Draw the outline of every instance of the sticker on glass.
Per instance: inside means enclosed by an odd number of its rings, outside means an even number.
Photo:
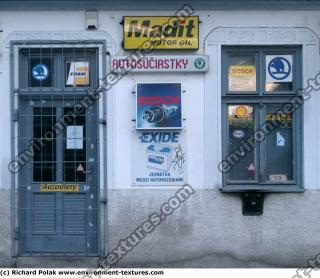
[[[249,171],[255,171],[256,169],[254,165],[252,164],[254,163],[251,163],[248,168]]]
[[[243,138],[245,136],[245,132],[243,130],[237,129],[235,130],[234,130],[232,134],[234,138],[239,139]]]
[[[266,55],[266,82],[292,82],[292,74],[293,60],[292,55]]]
[[[241,130],[247,128],[252,128],[254,124],[253,106],[247,105],[230,105],[228,109],[228,111],[229,125],[236,129],[240,129]]]
[[[239,106],[235,109],[235,113],[238,118],[245,118],[247,116],[248,112],[248,110],[246,106]]]
[[[282,147],[285,146],[285,138],[280,134],[282,133],[278,132],[276,134],[276,144],[278,147]]]
[[[82,86],[89,85],[89,62],[87,61],[82,61],[80,62],[67,62],[67,78],[66,85],[69,86]]]
[[[282,181],[287,181],[287,175],[283,174],[273,174],[269,175],[269,180],[272,181],[279,181],[277,182]]]
[[[228,71],[228,79],[229,91],[255,91],[256,89],[256,66],[254,65],[230,65]],[[241,61],[242,64],[245,61]],[[251,61],[247,61],[245,62],[249,62]]]
[[[36,64],[32,69],[32,75],[33,79],[39,81],[43,81],[47,79],[49,75],[49,70],[47,66],[48,65],[42,64]]]
[[[77,167],[77,172],[83,172],[84,170],[84,169],[81,163],[79,163]]]
[[[255,76],[255,71],[256,73],[255,66],[241,66],[233,65],[229,67],[229,74],[232,76]]]

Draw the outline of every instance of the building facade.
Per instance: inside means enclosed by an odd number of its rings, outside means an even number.
[[[181,3],[137,1],[133,4],[125,1],[96,3],[92,6],[89,1],[65,1],[63,6],[56,3],[28,1],[22,6],[15,1],[1,1],[0,20],[1,155],[0,212],[0,266],[39,266],[94,267],[101,265],[144,267],[298,267],[308,266],[308,260],[316,257],[320,251],[318,211],[320,207],[319,113],[320,63],[319,46],[320,26],[318,1],[232,1],[228,4],[212,1]]]

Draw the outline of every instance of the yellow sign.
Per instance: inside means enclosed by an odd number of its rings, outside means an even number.
[[[48,184],[41,184],[40,187],[40,191],[43,192],[78,192],[80,191],[80,187],[79,184],[65,184],[52,183]]]
[[[251,76],[255,75],[255,66],[230,66],[229,69],[229,74],[232,76]]]
[[[239,106],[237,107],[235,113],[236,111],[236,116],[240,118],[243,118],[247,116],[248,111],[246,107],[244,106]]]
[[[147,50],[156,49],[199,49],[199,16],[191,16],[182,18],[166,16],[126,16],[124,19],[124,49],[149,49]]]
[[[290,114],[266,114],[265,116],[265,120],[268,121],[285,121],[292,122],[292,115]]]

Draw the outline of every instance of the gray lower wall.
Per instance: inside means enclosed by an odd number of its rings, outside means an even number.
[[[128,267],[275,267],[301,267],[307,265],[307,260],[316,256],[320,251],[320,223],[319,219],[320,199],[320,192],[308,190],[304,193],[288,194],[265,194],[264,214],[260,216],[242,216],[241,207],[241,198],[236,194],[224,194],[217,190],[196,190],[195,194],[162,223],[119,262],[119,266]],[[127,237],[154,212],[158,212],[161,204],[174,194],[176,190],[115,190],[109,191],[108,199],[109,221],[108,229],[109,250],[115,248],[119,240]],[[11,258],[11,245],[10,190],[0,190],[0,209],[1,213],[0,230],[0,266],[41,267],[97,267],[97,258],[38,258]]]
[[[320,251],[320,222],[319,218],[320,202],[320,191],[308,191],[304,193],[286,194],[265,194],[264,212],[262,216],[242,216],[242,199],[236,194],[228,194],[215,190],[196,190],[196,193],[168,218],[158,226],[156,230],[146,238],[119,263],[123,266],[153,266],[188,267],[295,267],[306,266],[308,258],[314,258]],[[159,210],[160,205],[172,195],[175,191],[153,190],[121,190],[109,192],[109,228],[110,248],[116,246],[118,240],[127,236],[153,212]]]
[[[14,261],[11,257],[11,201],[11,196],[10,191],[9,189],[5,190],[1,189],[3,190],[0,190],[0,266],[4,267],[13,266],[14,266]]]

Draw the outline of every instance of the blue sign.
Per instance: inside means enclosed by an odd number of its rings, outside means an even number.
[[[49,75],[49,71],[48,67],[44,64],[36,64],[32,69],[32,76],[35,80],[39,81],[43,81],[47,79]]]
[[[267,67],[269,76],[274,81],[290,82],[292,81],[290,77],[291,76],[292,66],[292,61],[289,61],[286,57],[282,56],[277,56],[272,58],[269,62]],[[287,55],[284,56],[289,56],[291,59],[291,56]],[[271,80],[266,80],[269,81]]]
[[[138,83],[136,91],[137,108],[136,121],[136,129],[182,129],[181,102],[181,83]]]

